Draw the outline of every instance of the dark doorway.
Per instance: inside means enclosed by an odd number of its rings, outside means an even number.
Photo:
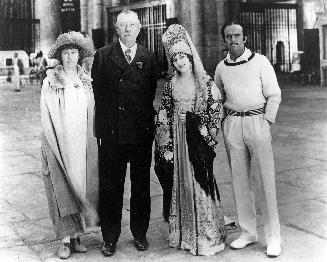
[[[319,29],[304,29],[304,50],[302,67],[304,72],[312,75],[319,80],[320,76],[320,62],[319,41]]]

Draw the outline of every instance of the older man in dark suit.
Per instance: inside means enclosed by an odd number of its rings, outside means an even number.
[[[135,42],[140,31],[141,25],[136,13],[132,11],[123,11],[117,17],[116,29],[119,36],[119,40],[100,49],[96,52],[92,68],[93,88],[96,106],[95,121],[95,134],[98,140],[99,151],[100,201],[99,208],[103,241],[102,254],[107,257],[114,254],[117,241],[121,232],[121,223],[124,187],[127,163],[130,162],[131,195],[130,204],[130,228],[134,238],[135,247],[140,251],[148,249],[146,234],[148,229],[150,216],[150,171],[152,151],[152,144],[154,136],[154,120],[155,112],[153,105],[157,82],[156,63],[154,55],[144,47]]]

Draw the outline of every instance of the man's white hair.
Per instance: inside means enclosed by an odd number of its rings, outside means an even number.
[[[128,15],[132,18],[130,19],[135,19],[140,25],[140,21],[136,12],[129,10],[123,10],[122,12],[118,14],[116,24],[116,26],[123,20],[126,15]]]

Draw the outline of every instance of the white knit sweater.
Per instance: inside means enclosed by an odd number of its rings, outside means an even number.
[[[281,99],[281,93],[274,70],[268,59],[264,56],[256,53],[254,57],[249,61],[245,63],[236,65],[226,65],[224,61],[221,61],[218,65],[215,72],[215,82],[221,92],[225,107],[236,111],[243,112],[265,106],[265,111],[264,118],[271,122],[275,122],[275,119]],[[228,53],[226,60],[230,64],[248,60],[252,53],[249,49],[245,48],[245,50],[241,56],[236,59],[236,61],[231,60]]]

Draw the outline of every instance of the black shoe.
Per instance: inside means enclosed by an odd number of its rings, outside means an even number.
[[[148,245],[149,245],[147,240],[146,237],[140,237],[142,238],[134,239],[134,244],[137,250],[140,251],[144,251],[148,249]]]
[[[104,242],[102,248],[102,252],[101,250],[102,254],[106,257],[111,256],[115,253],[116,244],[108,242]]]

